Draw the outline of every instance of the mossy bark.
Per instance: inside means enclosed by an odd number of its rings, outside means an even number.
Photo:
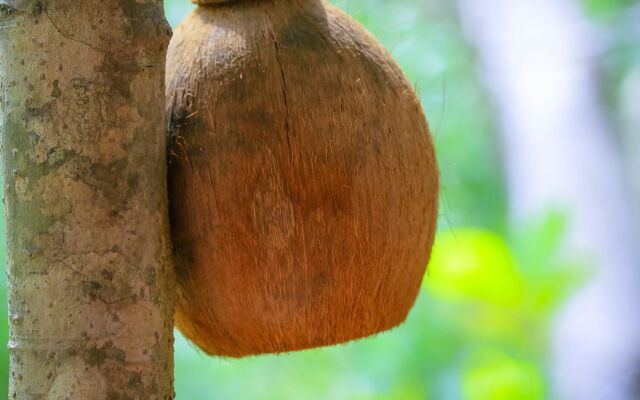
[[[8,262],[10,322],[10,399],[172,399],[174,278],[170,253],[166,188],[166,146],[164,118],[164,59],[171,31],[163,16],[162,0],[5,0],[0,2],[0,109]]]

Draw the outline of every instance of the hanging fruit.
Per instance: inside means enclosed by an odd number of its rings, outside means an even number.
[[[319,0],[263,0],[203,1],[176,30],[169,49],[167,87],[170,140],[169,180],[172,234],[176,255],[179,292],[175,323],[184,335],[210,354],[237,357],[267,353],[278,353],[341,343],[385,331],[403,322],[415,301],[429,257],[437,219],[438,175],[432,140],[417,97],[392,57],[360,26],[341,11]]]

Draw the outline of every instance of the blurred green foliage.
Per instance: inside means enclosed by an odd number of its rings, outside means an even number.
[[[524,286],[512,253],[507,244],[499,235],[487,231],[476,229],[456,229],[458,230],[441,233],[435,246],[430,265],[430,273],[427,280],[428,287],[437,296],[447,300],[472,299],[498,305],[509,306],[518,306],[522,302]]]
[[[600,19],[610,19],[616,17],[619,13],[623,12],[631,6],[639,2],[636,0],[581,0],[586,11],[593,16]]]
[[[464,397],[470,400],[503,399],[534,400],[545,398],[545,380],[542,370],[536,364],[493,351],[489,351],[482,354],[474,355],[464,373],[463,382]]]

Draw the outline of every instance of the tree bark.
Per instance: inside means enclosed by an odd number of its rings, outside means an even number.
[[[173,336],[174,278],[170,253],[166,188],[166,145],[164,117],[164,58],[171,30],[165,20],[161,0],[1,0],[0,7],[0,95],[5,214],[7,234],[10,322],[10,399],[168,399],[173,397]]]

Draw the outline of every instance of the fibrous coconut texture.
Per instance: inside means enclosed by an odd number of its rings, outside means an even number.
[[[430,254],[437,217],[438,172],[431,137],[416,96],[401,71],[388,54],[365,30],[341,11],[318,0],[249,0],[201,5],[177,28],[169,49],[167,86],[171,144],[169,174],[172,231],[178,266],[179,298],[175,322],[184,335],[210,354],[234,357],[284,352],[341,343],[390,329],[403,321],[415,301]]]

